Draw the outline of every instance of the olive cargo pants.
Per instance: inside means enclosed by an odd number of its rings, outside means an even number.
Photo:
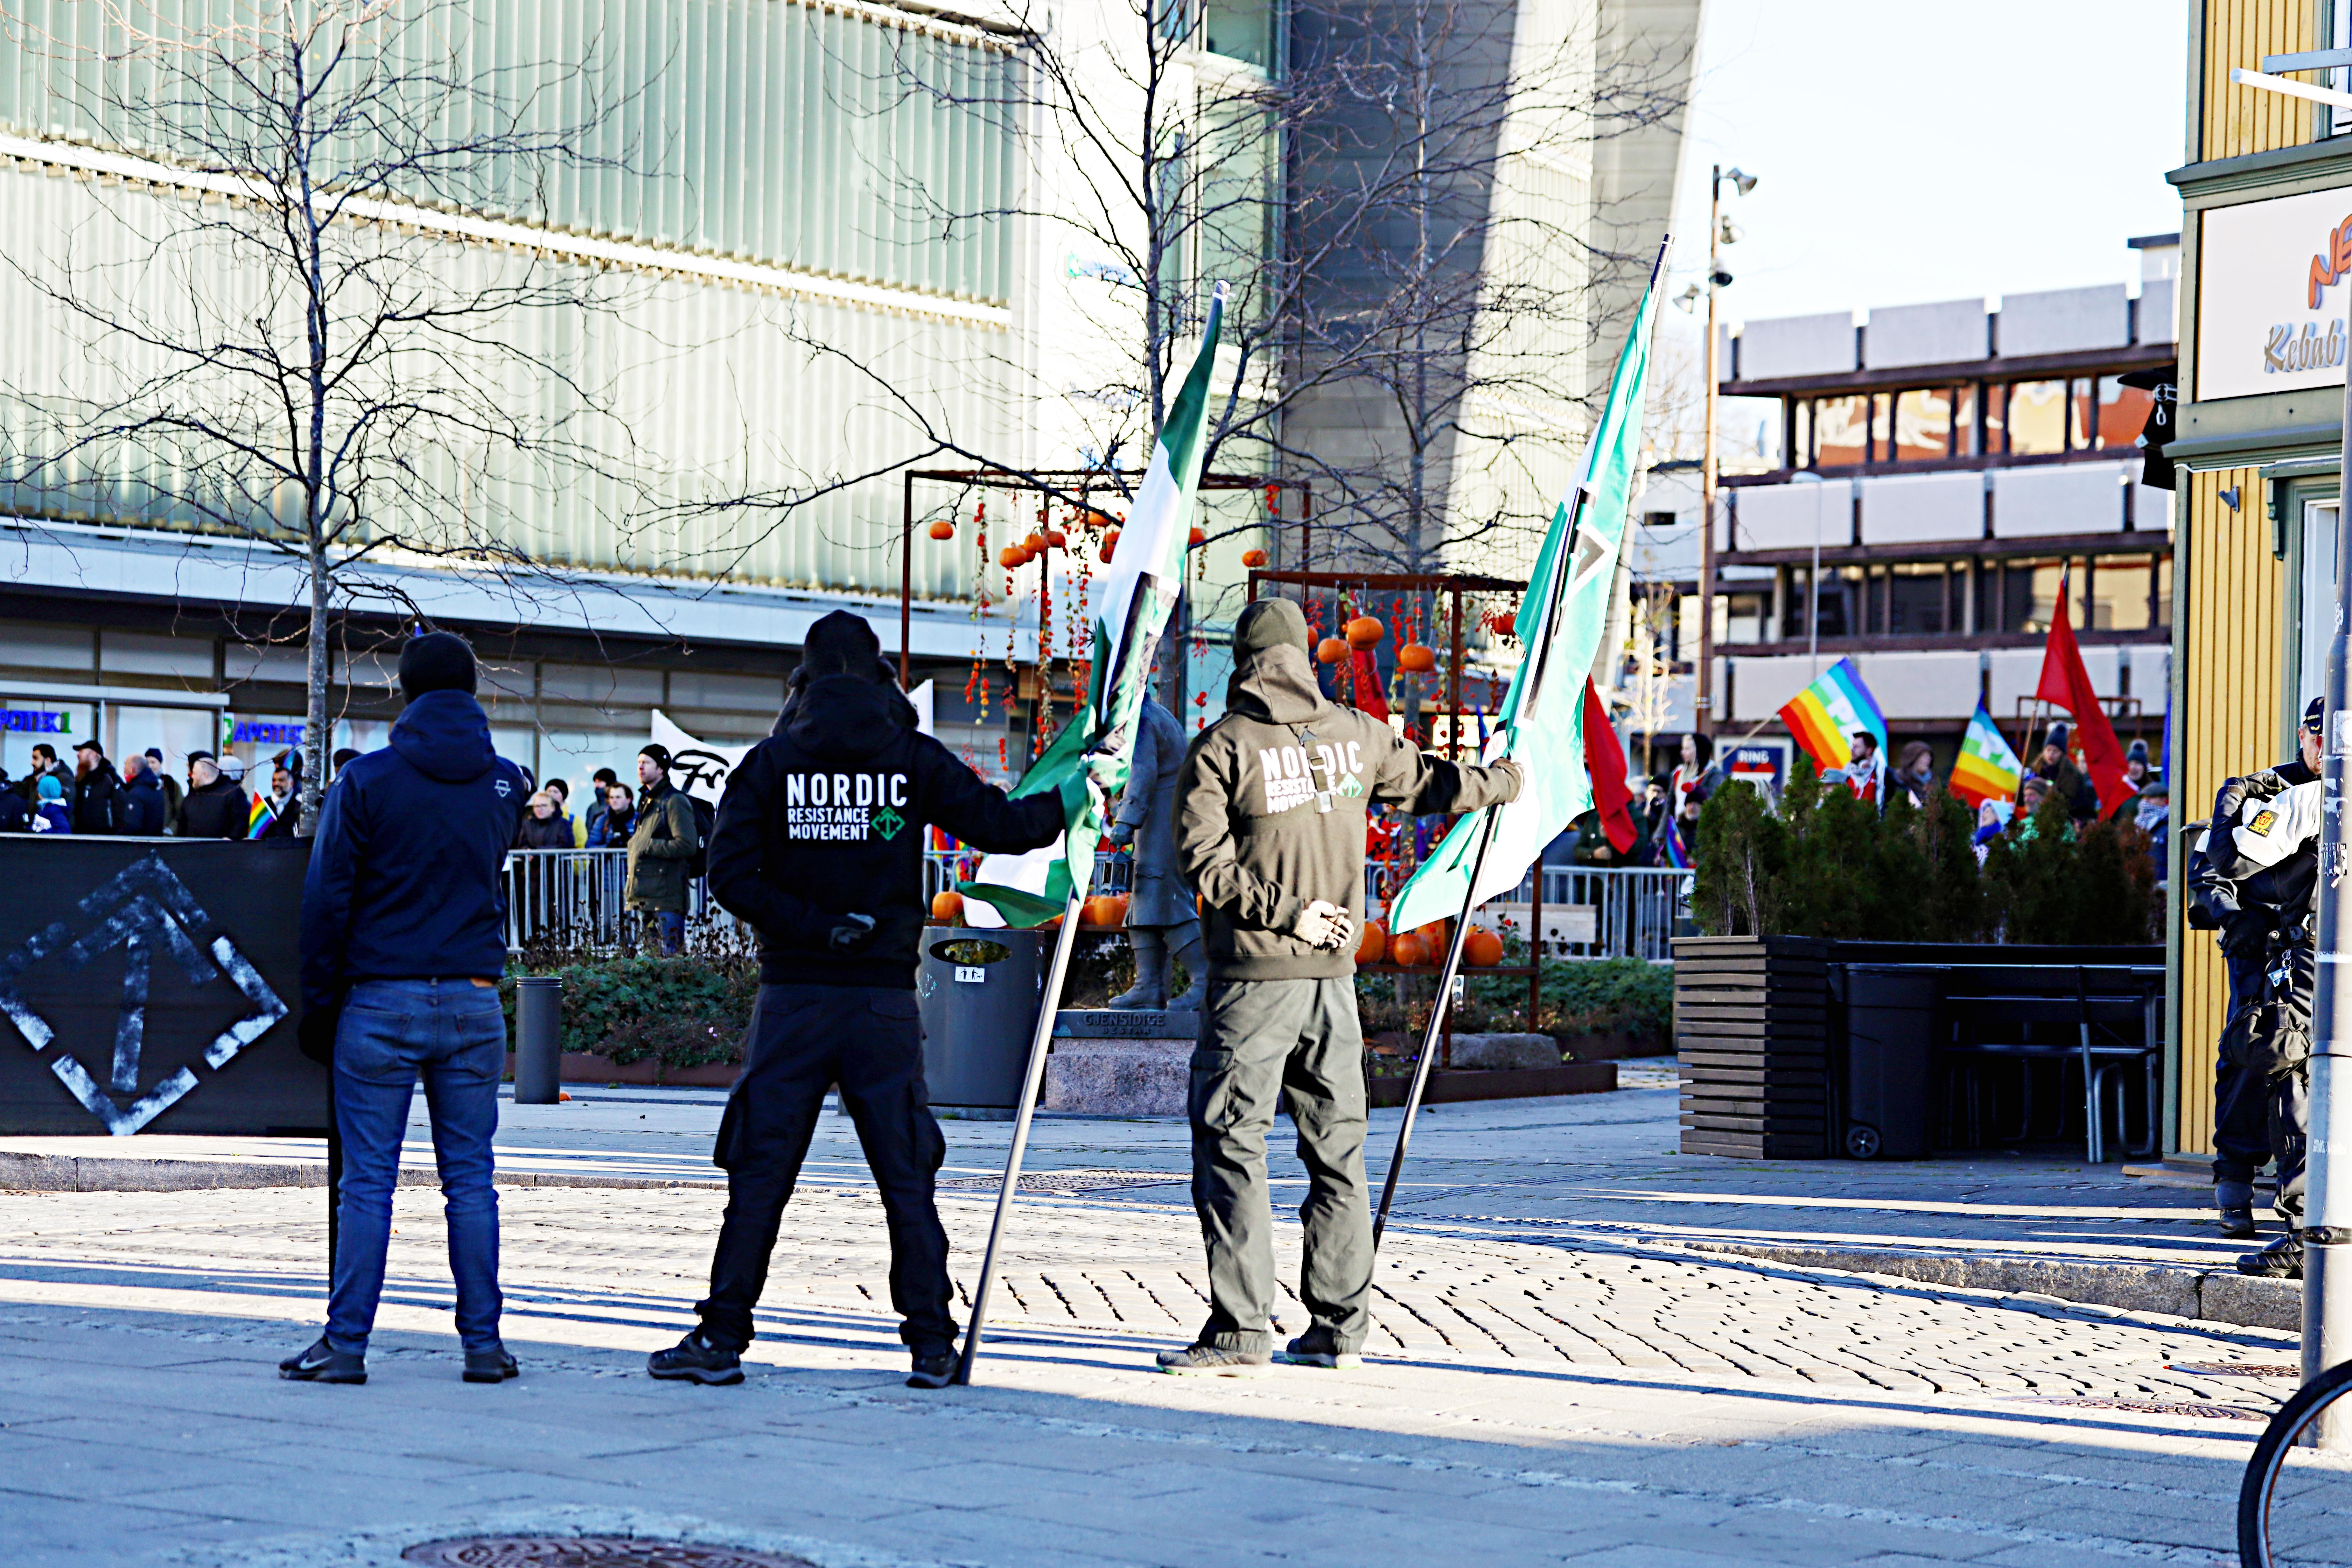
[[[1210,980],[1191,1072],[1189,1100],[1193,1157],[1192,1193],[1206,1247],[1213,1308],[1199,1341],[1230,1350],[1269,1352],[1276,1287],[1265,1146],[1279,1096],[1286,1091],[1310,1188],[1299,1213],[1306,1230],[1299,1296],[1339,1352],[1360,1352],[1369,1332],[1372,1246],[1369,1199],[1362,1156],[1366,1122],[1363,1047],[1352,975],[1332,979]]]

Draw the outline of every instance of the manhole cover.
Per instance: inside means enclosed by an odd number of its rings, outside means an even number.
[[[717,1546],[615,1537],[485,1536],[459,1538],[420,1543],[402,1553],[404,1561],[443,1568],[815,1568],[801,1557]]]
[[[2172,1363],[2167,1370],[2192,1375],[2233,1376],[2269,1378],[2300,1378],[2301,1367],[2288,1363]]]
[[[2201,1418],[2266,1422],[2272,1413],[2210,1404],[2137,1400],[2111,1397],[2054,1397],[2035,1399],[2032,1403],[2083,1408],[2094,1408]]]

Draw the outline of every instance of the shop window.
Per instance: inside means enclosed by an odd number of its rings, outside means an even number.
[[[1902,392],[1895,396],[1894,409],[1894,459],[1899,462],[1936,461],[1950,457],[1953,397],[1949,388],[1931,388]]]
[[[2091,577],[2087,624],[2091,629],[2116,631],[2145,631],[2153,626],[2150,601],[2153,580],[2149,558],[2143,556],[2102,557],[2095,561]]]
[[[2063,453],[2067,448],[2066,383],[2059,381],[2013,383],[2008,389],[2007,427],[2008,451],[2014,455],[2041,455]]]
[[[1978,387],[1974,383],[1957,387],[1954,393],[1952,449],[1953,456],[1965,457],[1977,455],[1979,449],[1978,437]]]
[[[2098,379],[2095,435],[2095,445],[2102,449],[2132,448],[2145,428],[2153,406],[2153,393],[2144,389],[2123,386],[2116,376],[2105,376]]]
[[[1871,401],[1865,394],[1820,400],[1814,405],[1816,462],[1821,468],[1858,465],[1869,460],[1868,424]]]
[[[1949,574],[1944,563],[1899,563],[1889,568],[1886,634],[1893,636],[1937,636],[1950,629],[1947,589]]]

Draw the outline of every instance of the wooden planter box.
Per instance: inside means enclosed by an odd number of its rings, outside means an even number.
[[[1617,1070],[1615,1062],[1578,1062],[1553,1068],[1492,1070],[1433,1070],[1424,1096],[1425,1104],[1605,1092],[1616,1089]],[[1372,1108],[1391,1108],[1402,1106],[1411,1082],[1409,1076],[1368,1079],[1366,1098]]]
[[[1685,1152],[1753,1158],[1818,1159],[1830,1153],[1828,1007],[1829,942],[1815,939],[1782,937],[1697,937],[1675,940],[1675,1041],[1683,1077],[1680,1149]]]

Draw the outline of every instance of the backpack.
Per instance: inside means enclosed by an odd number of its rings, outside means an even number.
[[[696,848],[688,858],[687,868],[689,879],[701,879],[707,875],[709,845],[716,826],[717,806],[698,796],[688,795],[695,818],[698,841]]]

